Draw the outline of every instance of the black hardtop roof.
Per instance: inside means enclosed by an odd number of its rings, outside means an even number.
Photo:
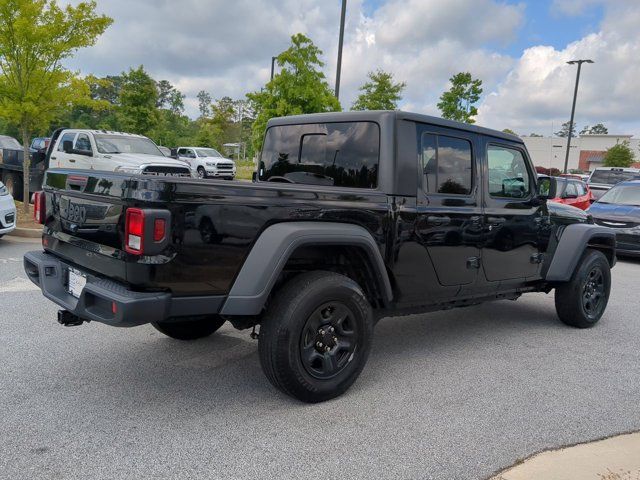
[[[354,121],[372,121],[381,124],[383,119],[388,119],[394,116],[396,120],[407,120],[460,130],[503,139],[515,142],[523,143],[522,139],[515,135],[505,133],[500,131],[454,121],[432,116],[401,111],[354,111],[350,112],[334,112],[309,114],[275,118],[269,120],[267,127],[285,125],[290,125],[312,123],[332,123]]]

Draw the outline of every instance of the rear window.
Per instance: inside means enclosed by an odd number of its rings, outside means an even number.
[[[640,179],[640,173],[634,172],[625,171],[617,170],[595,170],[589,180],[589,183],[615,185],[620,182],[629,180]]]
[[[342,122],[270,127],[267,132],[261,158],[258,179],[262,181],[309,184],[373,189],[377,187],[377,181],[380,146],[380,133],[379,126],[372,122]]]

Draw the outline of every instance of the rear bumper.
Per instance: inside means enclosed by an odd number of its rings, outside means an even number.
[[[44,296],[81,319],[93,321],[120,327],[132,327],[154,322],[160,322],[181,317],[214,314],[218,313],[226,297],[220,296],[194,297],[174,297],[168,292],[136,292],[121,283],[97,276],[84,269],[63,261],[51,254],[41,251],[24,254],[24,268],[28,278],[42,290]],[[68,273],[69,267],[81,271],[88,279],[79,299],[67,292]]]

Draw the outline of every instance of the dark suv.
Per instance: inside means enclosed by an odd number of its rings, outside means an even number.
[[[611,285],[610,269],[616,262],[614,234],[577,209],[546,201],[556,195],[553,178],[538,180],[523,141],[514,135],[416,114],[397,112],[349,112],[271,119],[253,183],[140,176],[92,170],[48,170],[43,194],[37,195],[36,214],[44,223],[43,251],[27,253],[24,260],[26,273],[61,310],[57,319],[67,326],[93,321],[126,328],[149,323],[168,336],[189,341],[210,335],[228,320],[236,329],[258,328],[259,354],[263,370],[274,386],[303,401],[318,402],[340,395],[354,382],[366,363],[377,318],[467,306],[498,299],[516,299],[524,293],[556,291],[556,309],[562,322],[578,328],[592,327],[604,314]]]

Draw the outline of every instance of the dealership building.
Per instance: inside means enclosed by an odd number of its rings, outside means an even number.
[[[633,166],[640,167],[640,139],[634,139],[632,135],[590,134],[572,138],[570,150],[568,168],[581,170],[587,172],[601,166],[607,149],[625,141],[629,142],[638,162]],[[523,139],[532,158],[534,165],[549,168],[555,168],[563,170],[567,145],[567,138],[557,137],[530,137],[524,136]]]

